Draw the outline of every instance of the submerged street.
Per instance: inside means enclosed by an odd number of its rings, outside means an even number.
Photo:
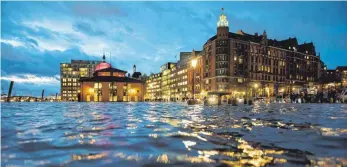
[[[213,106],[193,105],[189,106],[184,103],[2,103],[1,133],[2,141],[1,146],[2,150],[1,159],[2,166],[100,166],[148,166],[183,165],[216,166],[220,165],[241,166],[247,165],[256,166],[299,166],[310,165],[347,166],[347,104],[265,104],[257,101],[253,106],[244,105],[234,106],[229,105]]]

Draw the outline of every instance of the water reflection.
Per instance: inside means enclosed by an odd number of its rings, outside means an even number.
[[[346,166],[347,134],[347,109],[345,105],[311,104],[272,104],[256,103],[252,106],[232,106],[228,105],[216,106],[190,106],[178,103],[20,103],[3,103],[2,108],[2,146],[2,166],[59,166],[64,165],[81,166],[102,166],[106,164],[113,166],[139,166],[184,165],[201,164],[205,166],[216,166],[220,165],[237,166],[295,166],[299,165],[320,166]]]

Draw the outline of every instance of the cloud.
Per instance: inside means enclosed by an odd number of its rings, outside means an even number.
[[[56,85],[60,83],[60,77],[57,75],[51,77],[49,76],[39,76],[31,74],[25,74],[21,75],[17,75],[3,76],[2,75],[1,80],[9,81],[13,81],[16,83],[25,83],[39,85]]]
[[[177,61],[175,57],[181,51],[201,50],[205,41],[216,34],[216,23],[220,14],[220,7],[225,7],[231,33],[241,29],[251,34],[255,32],[262,32],[265,28],[271,38],[284,39],[294,35],[300,40],[312,41],[316,44],[317,52],[321,52],[322,58],[340,60],[346,53],[346,44],[343,40],[346,35],[346,14],[345,8],[347,3],[317,3],[305,2],[303,7],[311,10],[297,11],[303,5],[299,3],[267,2],[131,2],[2,2],[1,64],[3,76],[16,76],[24,74],[31,74],[37,76],[53,76],[59,73],[59,63],[68,62],[72,59],[99,60],[104,51],[108,54],[112,52],[112,64],[117,68],[129,70],[135,63],[139,71],[148,73],[152,71],[157,73],[161,65],[169,61]],[[55,90],[59,90],[59,85],[52,86]],[[339,51],[333,54],[330,50]],[[28,84],[22,84],[23,89]],[[268,12],[270,8],[274,12]],[[42,88],[36,85],[38,90]]]
[[[0,39],[1,43],[9,44],[15,47],[23,46],[24,44],[20,41],[17,39],[18,40],[13,40],[9,39],[11,40],[4,39]]]
[[[74,28],[76,31],[80,31],[81,32],[92,36],[96,36],[105,35],[105,33],[99,30],[94,30],[92,26],[89,23],[85,22],[78,22],[74,24]]]
[[[76,3],[71,6],[71,8],[74,14],[81,16],[87,17],[106,16],[126,16],[126,14],[125,13],[121,11],[119,7],[114,5],[114,3],[108,4],[110,3],[97,3],[86,2],[82,3]]]

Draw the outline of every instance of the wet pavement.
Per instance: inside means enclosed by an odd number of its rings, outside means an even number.
[[[245,105],[233,106],[229,105],[215,106],[207,106],[199,105],[189,106],[184,103],[1,103],[1,121],[1,166],[146,166],[288,166],[347,166],[347,104],[266,104],[258,102],[251,106]]]

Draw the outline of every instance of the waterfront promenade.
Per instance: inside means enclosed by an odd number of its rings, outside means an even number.
[[[301,166],[308,165],[347,166],[346,146],[347,132],[347,104],[268,104],[257,101],[252,105],[241,105],[237,106],[227,105],[214,106],[194,105],[188,105],[184,103],[165,103],[151,102],[127,103],[2,103],[2,114],[1,129],[2,145],[1,166],[107,166],[190,166],[194,165],[205,166],[216,166],[220,165],[241,166],[249,165],[256,166],[276,165],[281,166]]]

